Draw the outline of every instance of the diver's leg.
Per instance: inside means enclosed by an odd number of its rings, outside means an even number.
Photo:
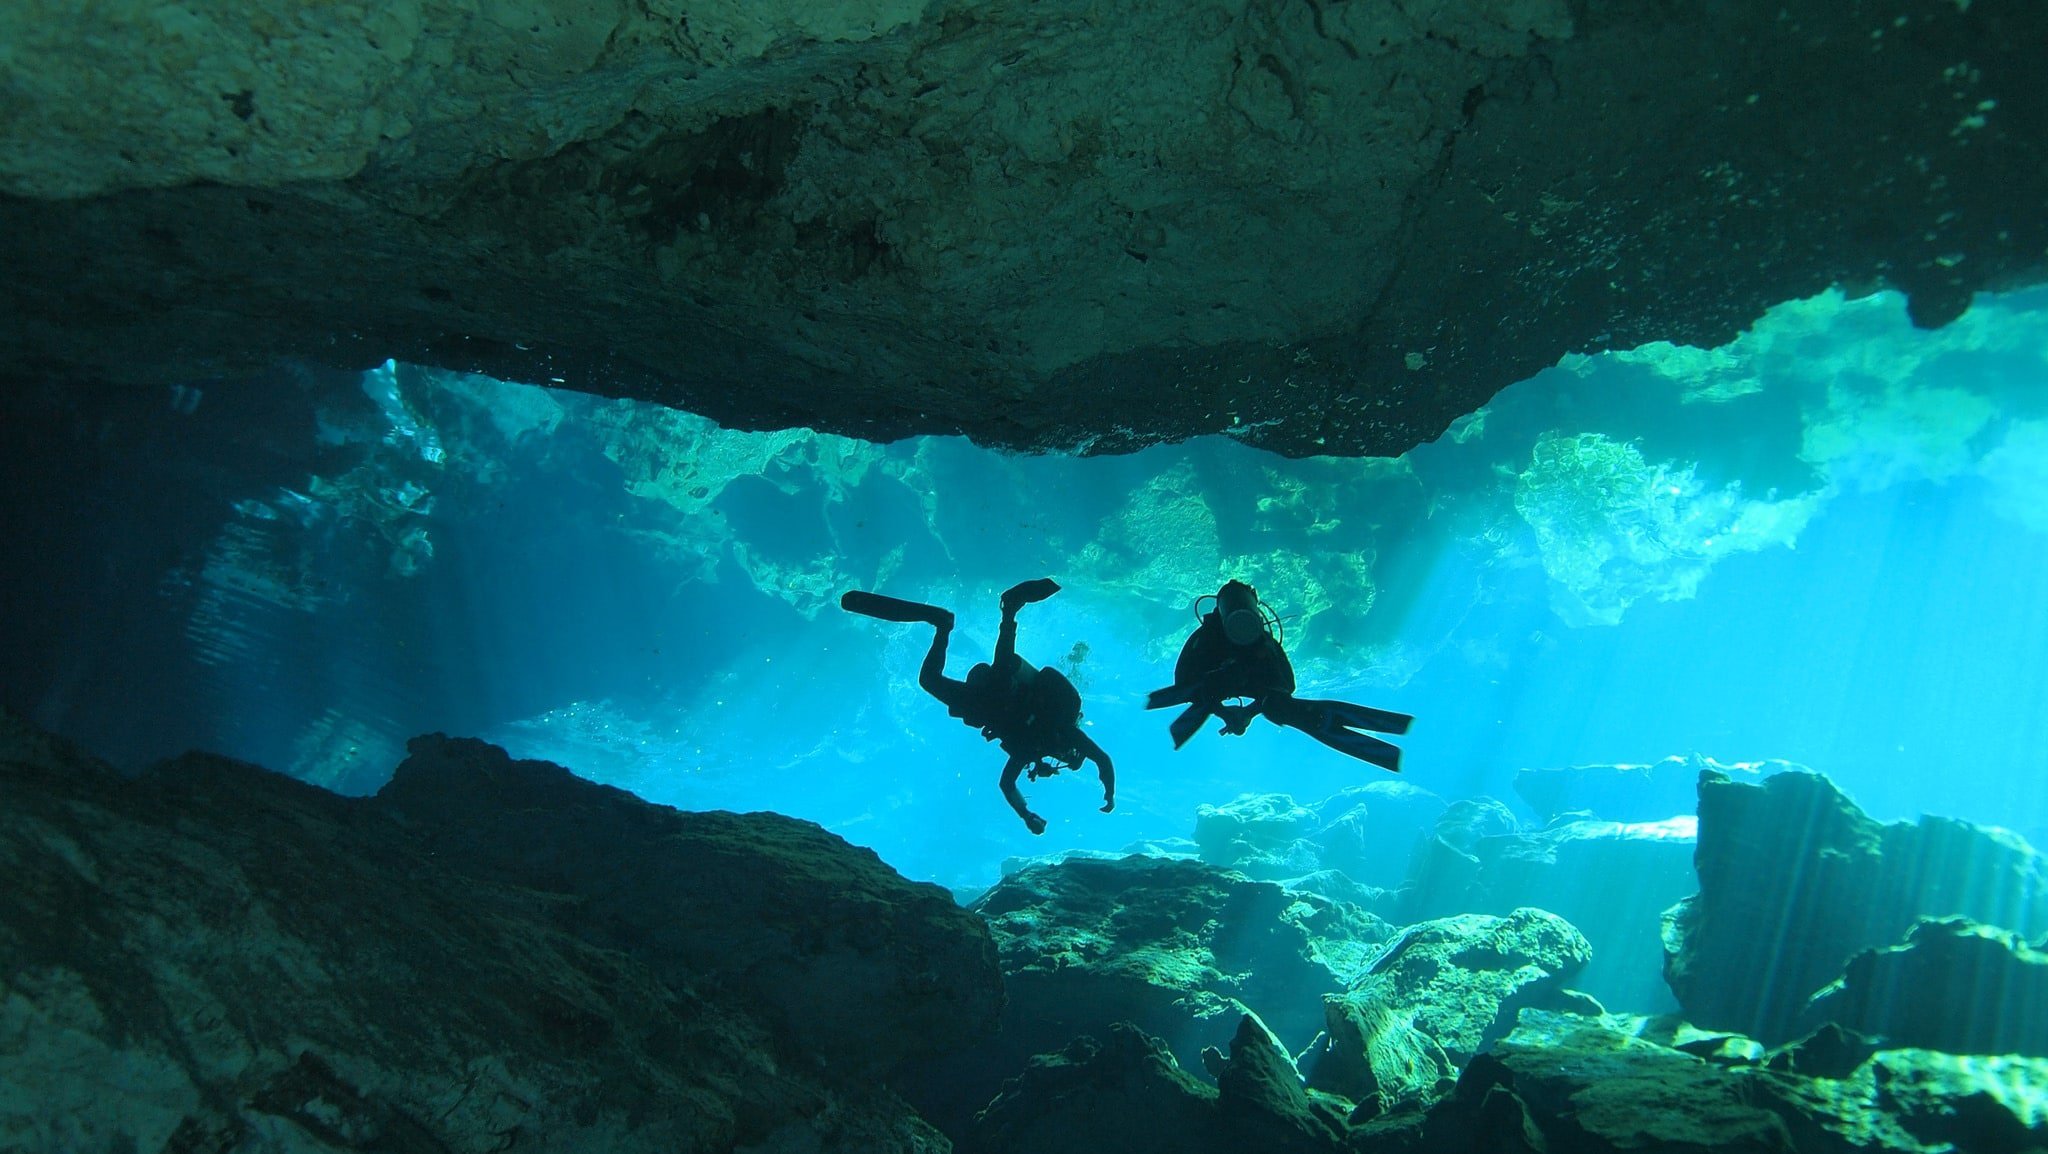
[[[1024,821],[1034,835],[1042,835],[1046,827],[1045,820],[1031,811],[1017,786],[1018,779],[1029,760],[1020,756],[1012,756],[1004,767],[1000,781],[1001,789],[1006,800]]]
[[[965,681],[948,678],[943,674],[952,624],[949,613],[946,621],[935,630],[935,635],[920,668],[918,685],[952,710],[960,703],[967,691]]]
[[[1006,678],[1014,672],[1015,665],[1016,613],[1023,605],[1041,601],[1058,592],[1060,587],[1051,578],[1042,578],[1020,583],[1005,591],[1000,600],[1002,614],[993,664],[997,671]]]

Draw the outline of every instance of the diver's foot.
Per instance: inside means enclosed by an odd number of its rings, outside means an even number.
[[[1004,611],[1011,612],[1025,605],[1045,600],[1060,591],[1060,587],[1052,578],[1040,578],[1019,583],[1002,594],[1001,605]]]
[[[1047,826],[1046,820],[1034,813],[1026,813],[1022,817],[1033,835],[1043,835]]]

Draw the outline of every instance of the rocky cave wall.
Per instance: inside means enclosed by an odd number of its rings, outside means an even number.
[[[1791,10],[1757,0],[1710,6],[1557,0],[1058,3],[880,0],[832,5],[411,3],[358,10],[275,0],[229,4],[18,5],[0,15],[0,305],[0,359],[16,380],[187,384],[300,359],[356,369],[393,357],[683,406],[739,427],[805,425],[876,438],[957,432],[1003,447],[1112,451],[1214,431],[1285,453],[1397,454],[1564,353],[1666,340],[1718,344],[1775,303],[1837,284],[1901,287],[1922,325],[1953,319],[1977,289],[2038,280],[2048,248],[2048,94],[2036,72],[2048,11],[2016,0],[1878,2]]]

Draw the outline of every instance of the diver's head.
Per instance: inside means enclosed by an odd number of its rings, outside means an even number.
[[[1266,635],[1266,625],[1255,588],[1241,581],[1233,579],[1223,585],[1216,595],[1216,611],[1228,640],[1235,645],[1245,646],[1254,644]]]

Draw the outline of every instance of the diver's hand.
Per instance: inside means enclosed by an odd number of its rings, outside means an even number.
[[[1045,819],[1034,813],[1027,812],[1022,817],[1033,835],[1043,835],[1047,826]]]
[[[1114,799],[1112,794],[1105,794],[1105,803],[1100,807],[1099,812],[1108,813],[1114,811]]]

